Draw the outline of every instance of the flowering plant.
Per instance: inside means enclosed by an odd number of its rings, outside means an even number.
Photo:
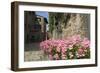
[[[82,38],[78,35],[75,35],[71,37],[67,37],[66,39],[52,40],[53,39],[46,40],[40,43],[41,50],[44,51],[45,54],[47,54],[50,60],[59,60],[74,59],[79,59],[86,58],[90,58],[90,40],[89,42],[88,38]]]

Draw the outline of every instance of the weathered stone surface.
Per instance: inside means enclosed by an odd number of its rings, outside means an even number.
[[[67,24],[66,28],[63,29],[63,33],[62,34],[64,38],[67,36],[71,36],[79,34],[80,35],[82,36],[80,37],[88,37],[88,39],[90,35],[89,32],[89,25],[90,27],[89,20],[89,15],[83,14],[74,14],[76,15],[72,14],[71,13],[71,17]]]
[[[24,61],[38,61],[49,60],[48,57],[49,56],[44,55],[43,51],[25,51],[24,56]]]
[[[51,35],[53,36],[50,38],[54,39],[65,38],[68,36],[79,35],[82,37],[86,37],[90,38],[90,27],[89,29],[90,25],[90,15],[89,14],[85,14],[73,13],[69,13],[71,14],[67,13],[62,14],[64,15],[64,18],[62,19],[59,18],[59,20],[57,26],[54,26],[53,33]],[[64,21],[66,22],[63,22]],[[60,31],[62,32],[59,32]]]

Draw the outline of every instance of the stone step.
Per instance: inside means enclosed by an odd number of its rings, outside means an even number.
[[[47,56],[45,55],[44,54],[42,51],[25,51],[24,56],[24,61],[40,61],[49,60]]]

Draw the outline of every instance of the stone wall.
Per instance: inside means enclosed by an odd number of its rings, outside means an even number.
[[[67,22],[67,25],[64,29],[63,27],[62,37],[65,38],[67,36],[77,35],[78,34],[82,36],[80,37],[86,37],[90,38],[90,27],[89,29],[90,25],[89,19],[90,21],[90,19],[88,14],[71,14],[70,20]]]
[[[90,15],[88,14],[82,14],[76,13],[78,14],[74,13],[64,13],[62,14],[63,18],[58,17],[60,18],[56,20],[59,20],[57,26],[54,25],[56,24],[53,24],[54,28],[52,33],[51,36],[52,34],[51,38],[53,39],[66,38],[67,36],[80,35],[82,37],[88,37],[90,40]],[[56,17],[57,19],[57,16]],[[61,29],[58,29],[59,28]]]

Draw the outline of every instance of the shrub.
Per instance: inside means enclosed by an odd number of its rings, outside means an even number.
[[[80,35],[75,35],[71,37],[67,37],[66,39],[53,40],[53,39],[46,40],[40,43],[41,50],[44,51],[45,54],[48,55],[49,59],[52,60],[60,60],[73,59],[77,59],[90,58],[90,42],[88,38],[81,38]]]

